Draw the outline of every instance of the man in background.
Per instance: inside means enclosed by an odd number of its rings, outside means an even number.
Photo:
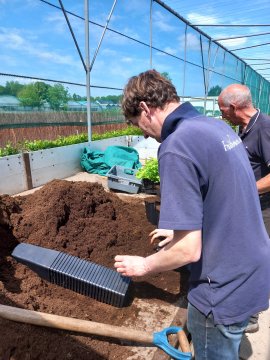
[[[255,176],[265,227],[270,237],[270,117],[264,114],[253,106],[250,90],[247,86],[239,84],[231,84],[222,91],[218,98],[218,104],[223,118],[229,121],[232,125],[239,126],[239,135],[242,140]],[[245,332],[255,332],[259,330],[258,319],[258,314],[252,316]]]
[[[161,194],[161,202],[159,228],[174,230],[169,232],[166,245],[157,252],[146,257],[123,255],[115,256],[115,266],[118,272],[125,276],[140,276],[174,269],[190,264],[190,271],[188,299],[188,318],[187,325],[192,337],[196,360],[238,360],[240,342],[251,315],[269,308],[270,262],[270,241],[264,226],[254,177],[247,155],[238,136],[226,123],[214,118],[208,118],[202,115],[189,103],[180,104],[179,97],[173,84],[154,70],[150,70],[131,78],[125,88],[122,103],[125,118],[143,131],[145,137],[152,137],[161,143],[158,153]]]

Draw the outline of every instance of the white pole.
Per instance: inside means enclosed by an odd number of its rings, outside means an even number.
[[[86,67],[86,85],[87,105],[87,120],[88,138],[88,142],[91,142],[92,138],[91,119],[91,115],[90,84],[90,60],[89,39],[89,0],[85,0],[85,53],[86,59],[85,63]]]

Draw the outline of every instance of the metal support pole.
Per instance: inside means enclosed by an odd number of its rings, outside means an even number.
[[[187,51],[187,25],[186,23],[185,30],[185,37],[184,54],[184,62],[183,81],[182,96],[185,96],[185,89],[186,73],[186,59],[187,53],[186,55]]]
[[[153,0],[150,0],[150,22],[149,20],[150,24],[150,68],[151,70],[153,66],[152,61],[152,12]]]
[[[204,58],[203,54],[203,50],[201,34],[200,35],[200,47],[201,51],[202,67],[203,72],[204,88],[204,116],[206,113],[207,95],[207,91],[208,91],[206,82],[205,69]]]
[[[208,65],[207,63],[206,78],[206,83],[207,95],[209,91],[210,78],[210,74],[211,60],[211,54],[212,46],[211,48],[212,44],[211,40],[210,38],[208,45],[208,59],[207,61]]]
[[[74,33],[70,23],[66,12],[64,8],[63,4],[61,0],[59,0],[60,5],[65,18],[71,34],[73,39],[78,52],[83,65],[86,72],[86,68],[84,60],[82,55],[78,44]]]
[[[268,95],[267,108],[266,113],[269,114],[270,110],[270,95],[269,86],[268,88]]]
[[[98,45],[94,55],[92,61],[90,65],[90,73],[91,71],[93,66],[98,53],[102,42],[105,34],[107,30],[109,23],[115,7],[117,0],[114,0],[114,2],[111,10],[107,19],[106,24],[104,28],[102,33],[101,38]]]
[[[91,109],[90,82],[90,60],[89,39],[89,0],[85,0],[84,4],[85,16],[85,53],[86,59],[85,63],[86,67],[86,84],[87,104],[87,120],[88,138],[88,142],[91,142],[92,138],[91,119]]]
[[[263,77],[260,76],[259,92],[258,96],[257,107],[259,107],[260,109],[261,105],[260,107],[261,97],[262,91],[264,82],[263,81]]]
[[[237,79],[238,70],[239,62],[238,58],[236,64],[235,75],[234,75]]]
[[[224,79],[226,64],[226,54],[227,54],[224,50],[223,59],[223,67],[222,72],[223,82],[224,84]]]
[[[249,69],[247,65],[245,63],[244,75],[243,79],[243,83],[244,85],[248,85],[248,69]]]

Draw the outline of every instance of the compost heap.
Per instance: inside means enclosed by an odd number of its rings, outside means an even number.
[[[149,242],[148,234],[154,227],[146,220],[144,204],[130,197],[128,201],[123,201],[115,194],[106,192],[100,184],[95,183],[54,180],[30,195],[11,197],[7,195],[0,195],[0,303],[7,305],[54,314],[120,326],[124,326],[128,319],[131,325],[139,310],[131,299],[140,298],[150,302],[154,300],[159,303],[175,303],[179,297],[179,273],[174,271],[141,278],[134,278],[131,286],[130,295],[131,301],[127,307],[117,308],[43,280],[26,266],[17,262],[10,256],[14,248],[18,243],[28,243],[63,252],[112,268],[116,254],[133,254],[144,256],[153,253],[153,246]],[[59,360],[66,359],[94,360],[109,359],[127,359],[131,347],[119,340],[75,333],[13,322],[0,318],[0,360],[55,359]],[[160,312],[156,316],[163,316]]]

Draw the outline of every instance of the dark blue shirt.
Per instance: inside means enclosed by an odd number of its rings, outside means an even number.
[[[249,123],[245,130],[239,133],[240,136],[248,154],[249,160],[253,169],[255,176],[256,180],[258,180],[270,173],[270,117],[258,111],[255,115],[251,118]]]
[[[270,173],[270,117],[261,113],[259,109],[256,114],[251,118],[248,125],[244,131],[240,130],[239,135],[241,138],[247,152],[249,160],[255,175],[256,181],[264,177]],[[261,195],[260,196],[261,204],[264,208],[270,206],[270,191]]]
[[[263,223],[254,175],[245,150],[240,138],[226,123],[220,120],[203,116],[189,102],[181,105],[166,118],[161,132],[162,142],[159,148],[159,167],[161,179],[161,203],[159,227],[176,230],[202,230],[202,251],[200,261],[191,264],[189,302],[206,315],[212,312],[215,322],[226,325],[246,320],[250,316],[268,308],[269,303],[270,269],[270,242]]]

